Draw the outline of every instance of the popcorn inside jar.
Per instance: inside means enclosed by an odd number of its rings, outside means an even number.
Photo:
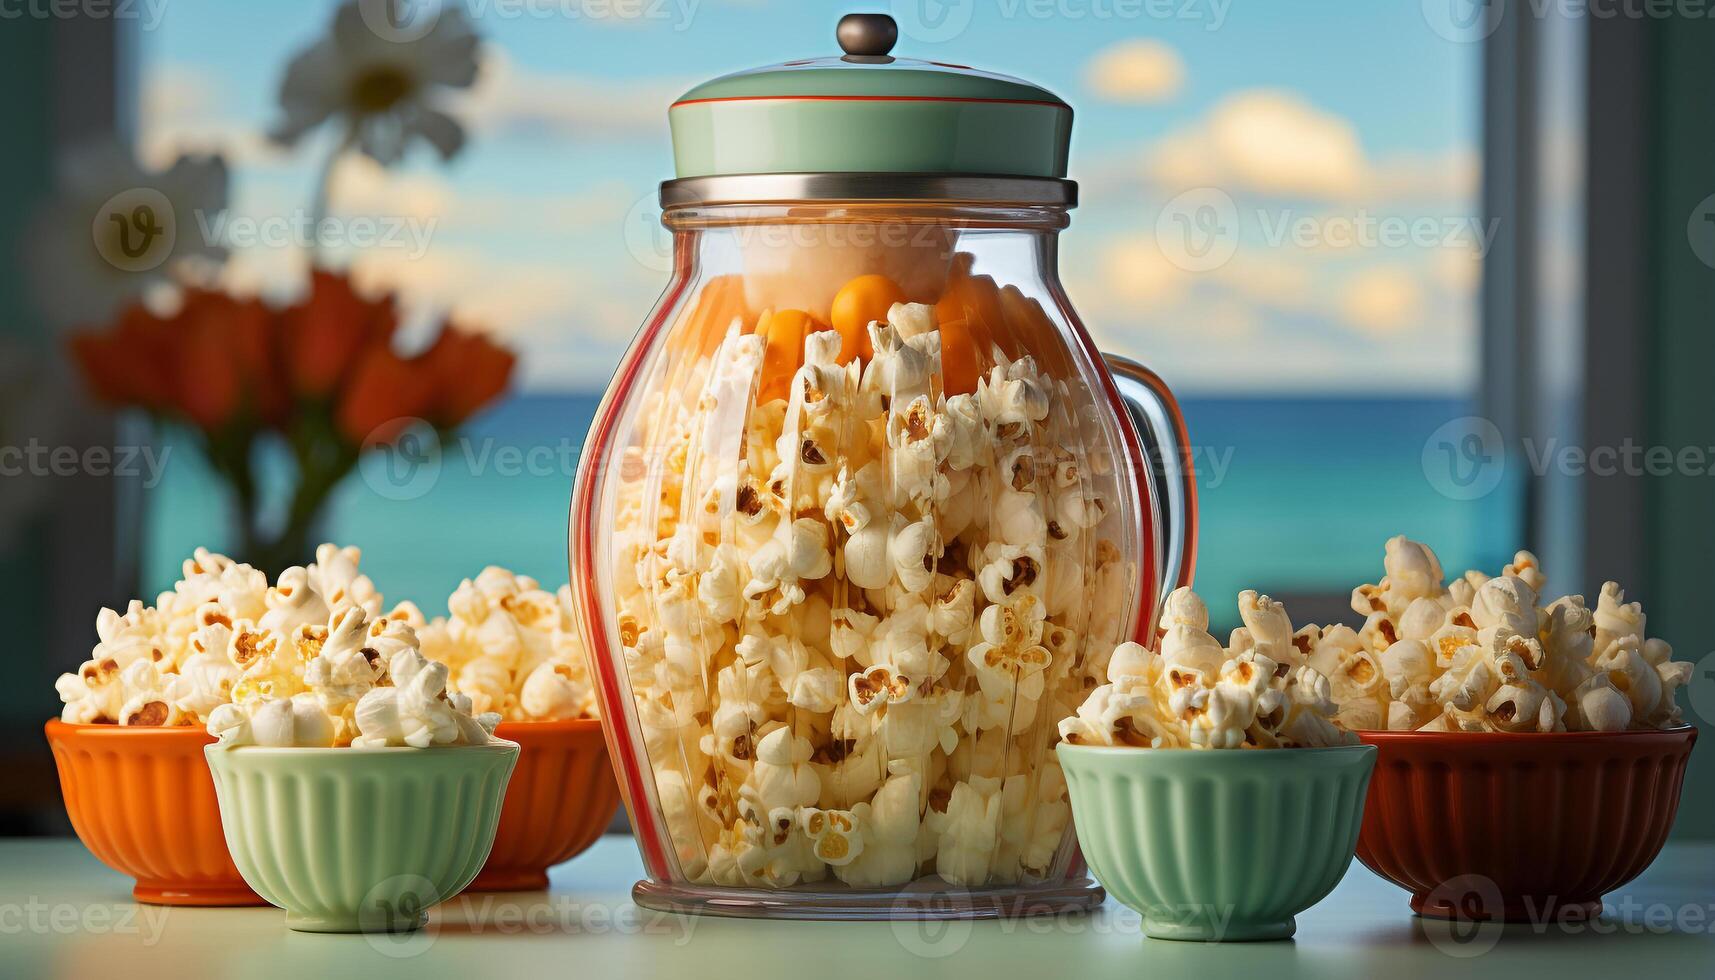
[[[664,361],[630,417],[626,446],[609,472],[611,614],[637,728],[678,868],[692,882],[729,886],[890,888],[929,875],[966,888],[1064,877],[1071,855],[1066,787],[1053,754],[1057,725],[1100,681],[1107,653],[1132,632],[1140,547],[1118,483],[1116,422],[1064,343],[1030,345],[1021,338],[1057,336],[1040,305],[971,272],[969,256],[959,257],[938,305],[908,302],[906,291],[878,273],[857,277],[814,313],[718,305],[725,322],[708,322],[711,293],[736,291],[716,278],[677,327],[681,356]],[[984,321],[1007,301],[1012,318]]]

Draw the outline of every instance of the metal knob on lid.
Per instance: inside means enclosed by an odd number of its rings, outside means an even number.
[[[898,39],[898,29],[895,20],[890,15],[854,13],[843,16],[837,24],[836,37],[846,56],[841,60],[860,63],[884,63],[892,60],[888,55]]]

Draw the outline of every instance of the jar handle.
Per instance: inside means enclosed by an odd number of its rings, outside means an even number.
[[[1191,585],[1195,573],[1198,513],[1197,488],[1189,438],[1183,415],[1171,390],[1156,373],[1127,357],[1104,353],[1104,358],[1130,415],[1145,455],[1141,474],[1160,513],[1166,536],[1157,603],[1175,588]]]

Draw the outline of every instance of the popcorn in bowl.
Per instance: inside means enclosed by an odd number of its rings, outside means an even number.
[[[448,600],[449,616],[424,623],[417,613],[417,628],[425,656],[449,666],[449,689],[469,697],[478,712],[495,712],[509,722],[543,721],[598,717],[594,689],[590,680],[581,639],[573,622],[569,586],[553,593],[543,590],[535,579],[490,565],[474,579],[465,579]]]
[[[348,745],[353,747],[479,745],[489,742],[500,715],[494,713],[474,714],[469,697],[447,691],[447,666],[422,657],[414,630],[403,619],[379,617],[370,623],[362,609],[354,606],[334,615],[325,628],[299,626],[291,642],[298,649],[289,662],[302,666],[300,675],[282,675],[280,688],[216,707],[206,725],[222,746],[329,747]],[[303,689],[289,694],[285,688],[299,679]]]
[[[1356,744],[1356,738],[1334,721],[1339,711],[1328,676],[1312,662],[1319,629],[1294,630],[1282,604],[1249,590],[1237,599],[1244,626],[1234,631],[1225,647],[1208,632],[1208,611],[1202,600],[1187,587],[1169,595],[1160,621],[1161,635],[1158,652],[1131,641],[1120,645],[1107,662],[1107,683],[1094,689],[1073,715],[1058,724],[1063,741],[1075,745],[1210,749],[1321,747]]]
[[[294,675],[301,667],[299,627],[324,628],[331,613],[359,606],[375,616],[382,602],[369,579],[358,571],[359,549],[319,546],[315,564],[287,569],[272,588],[263,572],[201,547],[183,564],[183,577],[149,607],[134,599],[123,614],[104,608],[96,619],[98,641],[86,663],[57,679],[56,688],[64,704],[60,719],[68,723],[149,726],[202,726],[219,705],[252,693],[296,693]]]
[[[150,606],[134,599],[123,613],[104,608],[97,618],[97,643],[76,673],[64,673],[56,682],[65,723],[160,727],[196,726],[260,744],[349,745],[363,735],[354,712],[371,688],[391,688],[401,668],[432,688],[434,698],[465,705],[461,717],[530,721],[596,717],[594,695],[569,609],[569,590],[547,593],[534,580],[493,566],[463,583],[448,602],[453,615],[428,622],[416,605],[406,601],[385,612],[384,597],[360,567],[360,549],[323,543],[310,566],[287,568],[271,587],[264,572],[200,547],[183,565],[183,578]],[[394,658],[406,650],[441,666],[424,668]]]
[[[1380,671],[1333,669],[1341,722],[1352,729],[1439,732],[1606,732],[1666,729],[1683,723],[1675,692],[1691,678],[1692,664],[1673,661],[1666,641],[1646,637],[1642,605],[1628,602],[1617,582],[1604,583],[1593,610],[1579,594],[1543,602],[1546,580],[1535,554],[1522,550],[1495,578],[1474,570],[1446,584],[1439,560],[1430,548],[1399,535],[1387,542],[1382,580],[1353,590],[1353,609],[1369,618],[1358,634],[1339,626],[1323,634],[1324,664],[1372,664]]]

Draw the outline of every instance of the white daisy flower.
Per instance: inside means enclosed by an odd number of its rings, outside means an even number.
[[[286,118],[271,131],[272,138],[288,146],[332,117],[346,120],[349,143],[386,166],[397,162],[412,139],[423,137],[446,159],[456,154],[465,141],[463,126],[433,105],[437,89],[469,88],[477,75],[479,39],[457,6],[442,8],[426,31],[390,31],[373,28],[360,0],[351,0],[337,9],[330,34],[291,60],[279,96]]]

